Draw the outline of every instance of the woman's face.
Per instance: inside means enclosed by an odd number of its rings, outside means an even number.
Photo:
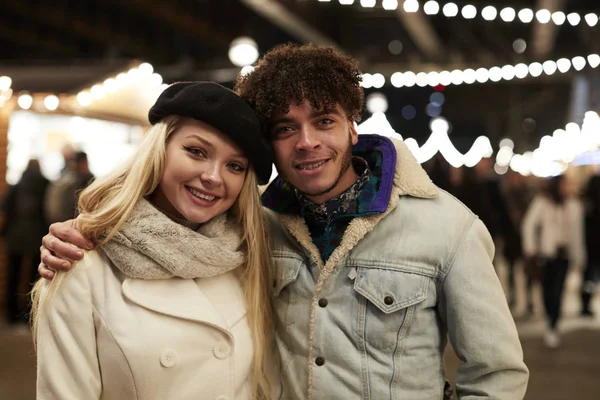
[[[180,126],[169,138],[166,147],[166,159],[164,173],[160,183],[152,198],[157,207],[169,214],[194,223],[204,223],[228,210],[234,203],[241,191],[249,164],[241,149],[227,136],[215,128],[197,120],[189,119],[182,119]]]

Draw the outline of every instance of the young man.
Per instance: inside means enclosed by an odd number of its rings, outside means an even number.
[[[364,104],[357,61],[324,47],[284,45],[267,52],[252,73],[239,79],[235,90],[253,106],[273,144],[279,176],[265,191],[263,199],[270,216],[273,254],[277,268],[273,291],[277,346],[281,361],[281,390],[276,399],[442,399],[444,388],[443,356],[447,336],[462,362],[457,373],[456,386],[459,398],[523,399],[528,377],[517,332],[491,261],[494,251],[491,238],[480,220],[450,195],[436,188],[402,142],[375,135],[358,135],[355,128]],[[67,224],[55,225],[44,241],[43,261],[52,268],[63,268],[51,250],[69,258],[77,258],[74,249],[61,240],[83,245],[83,239]],[[41,264],[40,272],[49,278],[53,274]]]

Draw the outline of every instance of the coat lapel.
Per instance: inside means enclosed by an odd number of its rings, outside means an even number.
[[[166,315],[210,325],[229,334],[229,329],[226,321],[215,309],[215,307],[192,279],[186,279],[174,278],[162,280],[145,280],[126,278],[122,285],[122,290],[125,297],[134,303],[146,308]]]

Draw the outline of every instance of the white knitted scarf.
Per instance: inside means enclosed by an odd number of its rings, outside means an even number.
[[[196,232],[172,220],[146,200],[142,198],[136,205],[132,213],[118,233],[108,242],[101,247],[118,269],[131,278],[150,280],[163,279],[177,277],[189,279],[210,277],[220,275],[239,267],[244,261],[244,252],[240,250],[241,238],[241,229],[225,214],[215,217],[201,226]]]

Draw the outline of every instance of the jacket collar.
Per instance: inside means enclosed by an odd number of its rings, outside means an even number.
[[[166,315],[210,325],[227,333],[230,331],[228,321],[216,311],[213,304],[192,279],[173,278],[160,280],[146,280],[126,278],[122,285],[122,291],[125,297],[132,302],[150,310]]]

